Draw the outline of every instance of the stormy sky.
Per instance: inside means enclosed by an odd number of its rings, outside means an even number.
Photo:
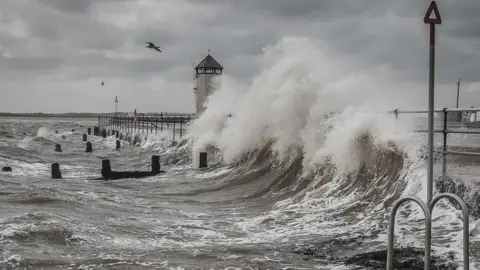
[[[142,111],[157,112],[161,111],[194,112],[192,63],[200,61],[210,49],[214,57],[224,66],[226,74],[249,84],[258,70],[257,60],[262,56],[262,47],[274,44],[285,37],[300,36],[321,39],[340,51],[345,59],[370,67],[385,66],[393,71],[392,84],[409,82],[413,87],[404,90],[416,100],[427,101],[428,73],[428,27],[421,21],[429,3],[427,0],[342,0],[335,1],[311,0],[0,0],[0,111],[19,112],[110,112],[114,110],[114,97],[119,95],[119,111],[130,111],[136,108]],[[456,82],[459,77],[465,78],[461,86],[460,107],[480,106],[480,88],[475,82],[480,81],[480,0],[461,0],[455,1],[437,0],[443,22],[437,29],[436,107],[455,106]],[[144,48],[146,40],[156,42],[164,50],[162,54]]]

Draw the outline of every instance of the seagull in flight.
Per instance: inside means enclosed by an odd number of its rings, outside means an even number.
[[[145,47],[148,48],[156,50],[160,52],[162,52],[158,46],[156,46],[151,42],[146,42],[144,43],[149,44]]]

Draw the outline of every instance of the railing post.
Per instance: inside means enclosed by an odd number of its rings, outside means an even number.
[[[462,210],[463,214],[463,253],[464,265],[463,269],[468,270],[469,268],[469,222],[468,209],[466,205],[462,199],[458,196],[454,194],[450,193],[443,193],[434,197],[429,204],[429,209],[430,213],[433,213],[433,209],[435,205],[440,199],[445,198],[450,198],[456,200],[460,206]]]
[[[429,209],[426,204],[417,197],[413,196],[407,196],[399,199],[394,203],[391,212],[389,220],[388,240],[387,253],[387,265],[386,270],[393,270],[393,244],[394,240],[395,218],[398,209],[404,202],[409,201],[413,201],[417,203],[422,209],[424,213],[425,217],[425,247],[424,270],[430,270],[431,254],[431,215]]]
[[[443,111],[444,116],[443,133],[443,144],[442,163],[442,174],[444,179],[446,176],[446,168],[447,150],[447,131],[448,125],[447,127],[448,119],[448,115],[447,108],[444,108]]]

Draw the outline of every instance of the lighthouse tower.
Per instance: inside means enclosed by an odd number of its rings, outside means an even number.
[[[194,89],[195,97],[196,109],[197,117],[206,110],[205,103],[209,96],[214,93],[218,84],[218,78],[222,75],[223,71],[223,67],[211,56],[209,51],[207,56],[195,67],[195,82]]]

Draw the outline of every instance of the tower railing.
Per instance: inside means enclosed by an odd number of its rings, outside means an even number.
[[[464,264],[463,269],[469,269],[469,222],[468,209],[464,201],[458,195],[451,193],[440,193],[434,197],[431,201],[426,204],[419,198],[415,196],[404,196],[395,201],[392,207],[389,220],[387,255],[387,270],[393,269],[393,252],[394,234],[396,213],[399,207],[405,202],[412,201],[418,204],[422,209],[425,216],[425,246],[424,269],[430,269],[431,261],[431,248],[432,214],[434,207],[438,201],[444,198],[449,198],[454,200],[459,204],[463,214],[463,258]],[[436,113],[443,113],[443,129],[434,131],[443,134],[442,163],[442,176],[446,177],[446,159],[447,155],[480,156],[480,153],[474,152],[470,152],[448,151],[447,146],[447,135],[456,133],[461,134],[480,134],[480,130],[456,129],[448,129],[448,117],[449,113],[453,113],[456,117],[454,123],[462,122],[464,114],[475,113],[480,112],[480,108],[456,109],[451,109],[445,108],[441,110],[435,110]],[[429,113],[425,110],[409,111],[395,110],[388,113],[394,113],[397,120],[399,114],[403,113],[408,114],[414,114]],[[468,122],[468,125],[480,127],[480,122]],[[428,132],[425,130],[417,130],[417,132]]]

